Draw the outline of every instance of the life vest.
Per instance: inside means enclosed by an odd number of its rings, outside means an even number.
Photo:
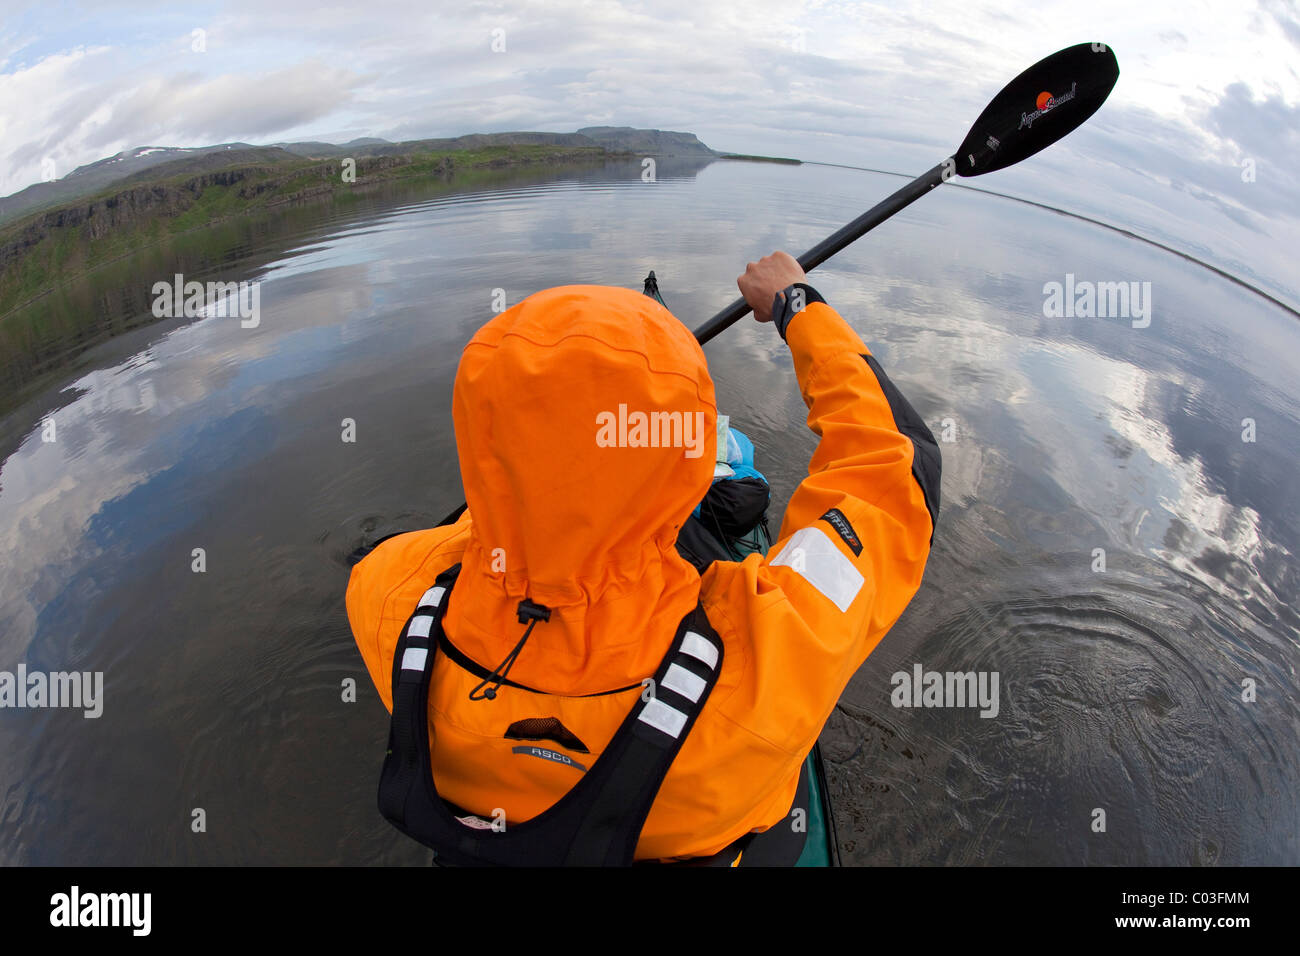
[[[642,695],[599,758],[566,796],[545,813],[524,822],[490,821],[450,809],[439,797],[430,761],[428,695],[433,659],[446,639],[441,626],[460,566],[456,565],[439,575],[411,616],[398,643],[393,674],[393,706],[388,753],[382,771],[379,795],[380,812],[397,827],[453,865],[631,865],[641,829],[671,764],[708,699],[721,665],[724,647],[699,607],[682,619],[672,643],[653,678],[653,693]]]
[[[428,696],[434,656],[449,644],[441,624],[461,565],[445,570],[421,598],[398,643],[393,672],[393,701],[388,750],[380,776],[379,810],[397,829],[433,850],[438,863],[462,866],[631,866],[641,829],[667,772],[708,699],[721,668],[724,646],[700,607],[683,618],[647,692],[640,697],[606,749],[568,794],[546,812],[516,825],[502,819],[488,820],[446,803],[439,796],[430,758]],[[681,862],[697,866],[737,866],[748,855],[752,865],[791,865],[802,849],[801,831],[778,828],[748,835],[714,856]],[[809,782],[805,768],[793,806],[807,806]],[[568,760],[565,755],[550,751],[550,758]]]

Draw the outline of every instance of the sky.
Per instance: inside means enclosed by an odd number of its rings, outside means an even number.
[[[1295,0],[983,3],[972,0],[876,3],[793,0],[463,2],[284,0],[208,2],[0,2],[0,196],[129,148],[381,137],[394,140],[512,130],[573,131],[586,125],[619,125],[691,131],[716,150],[784,156],[918,174],[950,155],[989,98],[1022,69],[1058,49],[1082,42],[1104,42],[1116,51],[1120,81],[1102,110],[1065,140],[1024,163],[970,183],[1100,219],[1212,262],[1300,308],[1300,189],[1291,166],[1300,154],[1300,8]]]

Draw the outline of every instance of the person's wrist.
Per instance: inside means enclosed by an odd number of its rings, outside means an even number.
[[[777,293],[774,297],[772,312],[772,320],[783,340],[786,339],[788,326],[795,316],[801,313],[813,302],[825,303],[825,299],[811,286],[803,282],[796,282]]]

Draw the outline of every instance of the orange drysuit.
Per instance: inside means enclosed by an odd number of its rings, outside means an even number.
[[[707,856],[782,820],[791,806],[802,764],[849,680],[901,613],[921,583],[938,505],[939,454],[929,430],[879,369],[860,337],[829,304],[812,302],[789,322],[786,335],[812,430],[821,440],[769,554],[713,564],[702,575],[674,549],[679,529],[710,487],[715,459],[717,405],[704,354],[689,330],[653,299],[626,289],[569,285],[537,293],[485,324],[464,349],[455,384],[452,413],[468,510],[452,525],[399,535],[383,542],[354,568],[346,597],[351,627],[375,686],[390,711],[393,656],[402,628],[437,575],[459,561],[463,566],[443,625],[456,655],[437,654],[429,697],[430,751],[440,796],[471,813],[523,822],[560,800],[605,747],[662,659],[680,621],[699,601],[726,648],[718,682],[662,785],[637,845],[637,860]],[[546,742],[573,762],[539,759],[504,735],[511,724],[531,718],[556,718],[576,740],[570,749]],[[524,597],[551,608],[550,620],[538,622],[494,699],[469,699],[523,635],[515,610]]]

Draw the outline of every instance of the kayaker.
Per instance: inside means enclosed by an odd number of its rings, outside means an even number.
[[[467,509],[445,525],[386,539],[353,569],[346,599],[351,628],[382,700],[394,715],[379,799],[384,815],[453,864],[620,863],[643,861],[773,862],[800,842],[773,838],[799,831],[795,804],[804,761],[849,680],[911,600],[922,579],[939,506],[940,454],[930,430],[884,373],[858,334],[809,284],[794,258],[778,251],[748,266],[736,282],[759,322],[771,322],[789,346],[811,429],[821,437],[808,471],[789,503],[774,547],[739,561],[714,561],[701,573],[676,547],[680,531],[714,481],[717,406],[705,356],[689,330],[662,305],[630,289],[570,285],[538,292],[486,323],[465,347],[454,384],[453,418]]]

